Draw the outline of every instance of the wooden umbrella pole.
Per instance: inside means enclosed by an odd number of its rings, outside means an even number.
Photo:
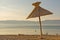
[[[39,15],[39,22],[40,26],[41,38],[42,40],[42,34],[43,36],[42,29],[41,19]]]

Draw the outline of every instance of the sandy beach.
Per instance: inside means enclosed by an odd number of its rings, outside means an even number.
[[[0,40],[41,40],[39,35],[26,35],[21,34],[17,35],[0,35]],[[43,35],[43,40],[60,40],[60,35]]]

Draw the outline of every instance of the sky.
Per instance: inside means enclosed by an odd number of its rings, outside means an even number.
[[[60,20],[60,0],[0,0],[0,20],[27,20],[26,17],[27,19],[27,17],[31,12],[34,8],[34,6],[32,6],[32,3],[39,1],[41,1],[41,2],[40,6],[52,12],[54,14],[52,15],[42,17],[42,20]],[[31,18],[33,19],[28,19],[28,20],[32,20],[33,21],[38,20],[38,18]]]

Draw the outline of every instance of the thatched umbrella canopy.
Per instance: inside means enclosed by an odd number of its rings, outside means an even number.
[[[40,27],[41,37],[42,39],[43,32],[42,34],[42,29],[41,20],[41,16],[45,16],[48,15],[53,14],[53,13],[39,6],[39,4],[42,2],[37,2],[32,4],[34,7],[35,5],[35,7],[28,17],[27,18],[27,19],[32,18],[39,17],[39,21]]]

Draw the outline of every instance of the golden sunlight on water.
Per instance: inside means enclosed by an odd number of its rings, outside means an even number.
[[[0,34],[37,34],[38,32],[37,30],[35,33],[35,29],[26,29],[22,28],[24,29],[18,28],[2,28],[4,29],[0,29]]]
[[[24,34],[31,35],[31,34],[35,35],[40,34],[39,29],[31,29],[27,28],[29,29],[23,28],[2,28],[4,29],[0,29],[0,35],[11,34],[11,35],[14,34]],[[51,34],[53,34],[60,33],[59,30],[53,29],[43,29],[43,33],[46,34],[46,33]],[[54,32],[53,33],[53,31],[54,31]]]

